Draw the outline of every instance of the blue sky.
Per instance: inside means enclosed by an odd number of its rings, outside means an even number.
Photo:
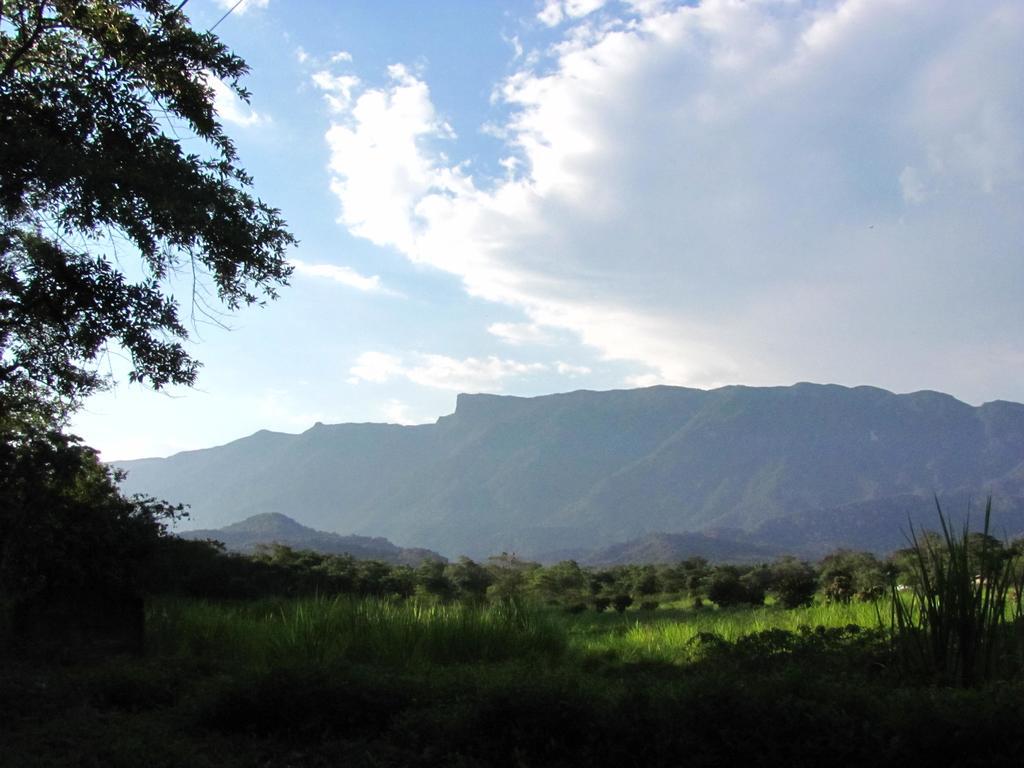
[[[229,330],[196,314],[192,350],[204,365],[197,388],[155,393],[126,383],[90,399],[72,427],[109,460],[161,455],[227,442],[262,428],[299,433],[317,421],[427,422],[452,411],[458,391],[527,394],[668,384],[702,387],[819,382],[947,391],[969,402],[1024,398],[1024,3],[998,0],[707,0],[697,3],[585,0],[337,3],[246,0],[216,31],[250,66],[248,106],[214,83],[221,116],[261,197],[281,209],[300,245],[291,253],[296,273],[278,301],[222,318]],[[197,28],[211,26],[234,0],[190,0],[185,9]],[[115,350],[104,363],[117,376],[126,367]]]

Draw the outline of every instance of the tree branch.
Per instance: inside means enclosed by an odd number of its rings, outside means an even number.
[[[12,75],[18,63],[36,44],[45,27],[45,20],[43,15],[44,3],[40,2],[36,7],[35,22],[35,27],[16,49],[5,65],[0,73],[0,83]],[[25,30],[23,27],[19,32],[19,38],[23,38]]]

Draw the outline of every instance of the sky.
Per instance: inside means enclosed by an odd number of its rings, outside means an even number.
[[[1024,9],[1021,0],[721,0],[684,3],[659,0],[351,0],[245,0],[215,28],[219,37],[250,64],[248,105],[214,81],[218,111],[260,198],[280,209],[300,244],[289,253],[295,273],[276,301],[216,319],[182,307],[191,329],[189,348],[203,364],[197,387],[156,392],[127,383],[125,361],[114,351],[102,362],[119,384],[89,399],[71,427],[108,460],[158,456],[230,442],[260,429],[299,433],[317,422],[428,423],[453,410],[460,391],[531,396],[563,391],[651,386],[788,385],[799,381],[945,391],[969,403],[1024,399]],[[184,9],[198,29],[215,25],[235,0],[190,0]]]

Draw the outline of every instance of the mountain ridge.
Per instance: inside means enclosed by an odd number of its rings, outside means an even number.
[[[770,538],[745,544],[786,548],[781,538],[799,536],[800,526],[768,522],[809,519],[836,545],[855,546],[856,525],[828,527],[820,522],[845,506],[864,503],[897,514],[889,499],[911,497],[933,510],[932,493],[976,499],[991,491],[1000,505],[1015,509],[1024,492],[1024,405],[1000,400],[973,407],[943,393],[927,390],[901,395],[870,386],[801,383],[787,387],[730,386],[709,390],[665,386],[597,392],[586,389],[531,398],[488,394],[459,394],[454,412],[426,425],[318,424],[299,434],[262,431],[219,447],[115,464],[129,472],[124,489],[191,504],[194,521],[210,528],[261,512],[281,512],[318,529],[384,536],[395,542],[477,557],[508,549],[528,555],[559,550],[592,551],[655,533],[680,534],[727,527]]]

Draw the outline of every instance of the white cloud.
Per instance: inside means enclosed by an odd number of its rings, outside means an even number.
[[[403,371],[401,359],[395,356],[375,351],[369,351],[361,354],[354,365],[350,369],[351,378],[350,383],[361,381],[367,381],[375,383],[382,383],[386,382]]]
[[[926,187],[918,170],[911,166],[905,166],[901,172],[899,177],[899,181],[902,195],[904,200],[911,203],[920,203],[924,201],[926,194]]]
[[[989,193],[1024,182],[1024,133],[1020,130],[1024,116],[1024,77],[1021,66],[1006,66],[1006,56],[1024,57],[1021,34],[1024,29],[1024,6],[1019,3],[981,3],[975,16],[961,32],[922,66],[909,115],[914,129],[927,151],[927,166],[936,181],[952,177],[952,183],[976,185]]]
[[[544,345],[551,344],[554,340],[552,334],[534,323],[494,323],[487,327],[488,332],[509,344],[518,346],[528,344]]]
[[[537,14],[537,18],[546,26],[553,27],[561,23],[564,17],[562,6],[560,0],[548,0],[542,10]]]
[[[238,0],[217,0],[219,5],[226,10],[228,10],[235,14],[242,15],[252,9],[265,9],[269,4],[269,0],[243,0],[235,7]]]
[[[269,116],[256,112],[248,104],[241,100],[227,84],[212,75],[207,75],[206,81],[208,86],[214,91],[214,106],[219,117],[226,122],[243,127],[253,127],[266,124],[270,122]]]
[[[297,259],[290,259],[289,263],[297,274],[308,276],[328,279],[363,292],[393,295],[399,295],[382,285],[380,277],[376,275],[366,276],[347,266],[327,264],[310,264]]]
[[[630,376],[625,378],[625,386],[632,388],[641,388],[664,384],[671,384],[672,382],[665,379],[659,374],[648,373]]]
[[[333,112],[339,113],[348,109],[351,104],[352,92],[360,83],[359,78],[351,75],[335,75],[325,69],[312,74],[312,79],[315,85],[324,92],[324,97]]]
[[[410,406],[405,402],[395,399],[391,399],[384,403],[380,409],[383,416],[387,423],[405,425],[424,423],[422,419],[416,419],[410,416]]]
[[[309,410],[307,404],[301,403],[294,394],[284,389],[270,388],[250,399],[252,412],[259,414],[261,427],[267,429],[292,432],[306,429],[324,418],[320,412]]]
[[[558,374],[570,377],[573,377],[590,374],[591,370],[590,367],[570,364],[562,361],[556,361],[555,368]]]
[[[406,370],[405,374],[409,380],[420,385],[463,392],[499,391],[504,380],[511,377],[520,376],[545,370],[547,366],[537,363],[528,364],[494,357],[457,359],[440,355],[429,354],[417,356],[417,364]]]
[[[548,367],[539,363],[523,363],[491,356],[482,358],[472,357],[461,359],[435,354],[415,354],[408,363],[395,356],[370,350],[360,355],[350,370],[353,382],[363,380],[382,384],[398,377],[422,386],[460,392],[491,392],[500,391],[506,379],[544,371]]]
[[[308,52],[300,45],[295,51],[295,56],[298,63],[303,64],[307,62],[310,58]]]
[[[767,383],[805,379],[869,382],[900,389],[937,386],[971,397],[982,385],[944,364],[950,344],[972,336],[1020,350],[1020,303],[1007,287],[1024,283],[1024,262],[1014,258],[1024,231],[1024,91],[1020,62],[1024,54],[1024,5],[1000,0],[833,0],[805,5],[783,0],[706,0],[698,5],[633,2],[634,16],[617,23],[580,22],[587,4],[548,3],[566,28],[552,60],[534,68],[526,61],[496,91],[508,117],[489,131],[506,142],[504,177],[481,179],[445,156],[457,149],[422,77],[396,66],[386,88],[353,90],[351,106],[339,112],[327,136],[342,221],[353,233],[459,277],[471,295],[519,308],[537,329],[570,331],[604,358],[635,362],[645,380],[704,386],[730,382]]]
[[[514,35],[510,37],[503,37],[502,39],[512,47],[513,53],[513,59],[517,60],[522,58],[525,51],[522,42],[518,36]]]
[[[332,189],[342,202],[342,222],[354,233],[380,245],[394,245],[403,250],[411,250],[414,242],[414,219],[416,206],[430,191],[448,188],[452,193],[462,177],[457,171],[437,170],[421,152],[420,143],[424,138],[451,134],[433,108],[427,86],[399,64],[389,68],[390,86],[386,89],[367,89],[350,105],[345,121],[333,124],[326,136],[331,152]],[[342,109],[351,101],[350,90],[356,84],[323,72],[318,85],[326,91],[332,107]]]
[[[546,26],[554,27],[569,19],[578,19],[586,16],[604,6],[608,0],[547,0],[543,9],[537,14],[537,18]]]
[[[330,57],[330,61],[333,63],[349,63],[353,61],[352,54],[347,51],[342,50],[337,52]]]

